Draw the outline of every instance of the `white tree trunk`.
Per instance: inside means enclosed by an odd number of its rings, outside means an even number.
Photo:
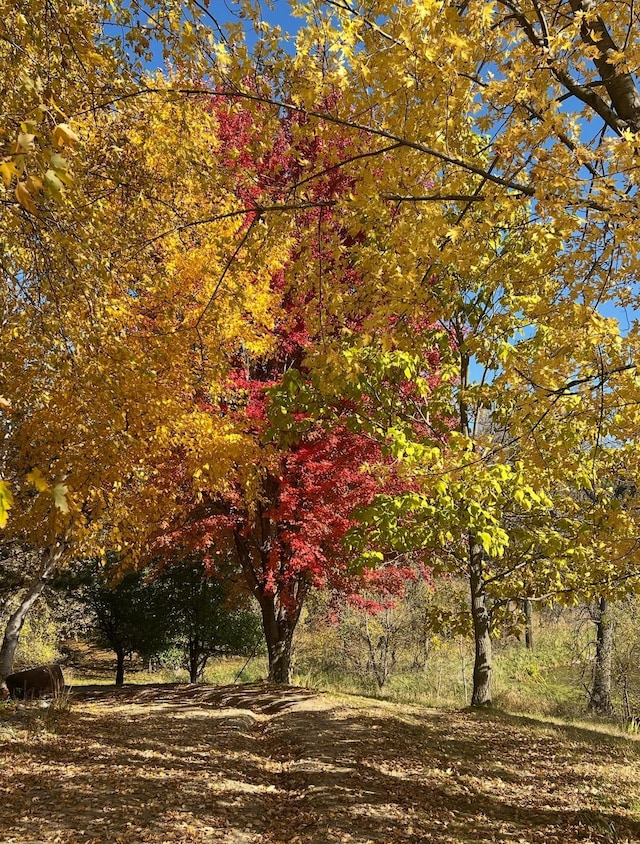
[[[63,556],[67,547],[65,540],[60,540],[49,546],[43,553],[38,570],[31,580],[19,605],[9,618],[5,628],[2,644],[0,648],[0,689],[7,690],[4,681],[7,676],[12,673],[13,665],[21,631],[29,612],[40,596],[49,578],[55,570]]]

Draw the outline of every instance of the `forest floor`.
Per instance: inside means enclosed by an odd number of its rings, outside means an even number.
[[[264,685],[216,687],[156,685],[115,688],[102,686],[76,688],[67,701],[0,704],[0,843],[7,844],[159,844],[303,844],[406,842],[500,842],[506,843],[640,842],[640,741],[495,712],[441,711]]]

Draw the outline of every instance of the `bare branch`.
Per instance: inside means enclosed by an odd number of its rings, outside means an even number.
[[[382,199],[397,202],[412,202],[416,203],[434,201],[450,201],[473,202],[485,201],[485,196],[472,194],[444,194],[438,193],[429,195],[415,196],[390,193],[384,193],[380,195]]]
[[[634,363],[606,370],[603,368],[595,373],[591,373],[582,377],[573,379],[567,382],[562,386],[558,388],[549,388],[539,384],[517,368],[515,370],[519,376],[537,390],[543,392],[547,395],[560,397],[564,395],[573,395],[572,390],[577,387],[590,383],[596,382],[594,386],[598,388],[614,375],[637,369],[637,364]]]

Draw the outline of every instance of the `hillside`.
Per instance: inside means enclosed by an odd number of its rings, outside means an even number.
[[[125,844],[232,842],[239,844],[315,842],[440,842],[510,842],[631,842],[640,840],[640,745],[637,740],[496,713],[465,711],[445,712],[266,686],[225,687],[153,685],[123,688],[80,687],[64,705],[4,704],[0,710],[0,808],[2,844]]]

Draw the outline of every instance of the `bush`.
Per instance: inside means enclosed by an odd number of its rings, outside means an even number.
[[[46,603],[40,602],[34,606],[22,629],[14,664],[14,671],[22,670],[36,665],[58,661],[60,657],[58,646],[60,631],[60,624],[51,609]]]

